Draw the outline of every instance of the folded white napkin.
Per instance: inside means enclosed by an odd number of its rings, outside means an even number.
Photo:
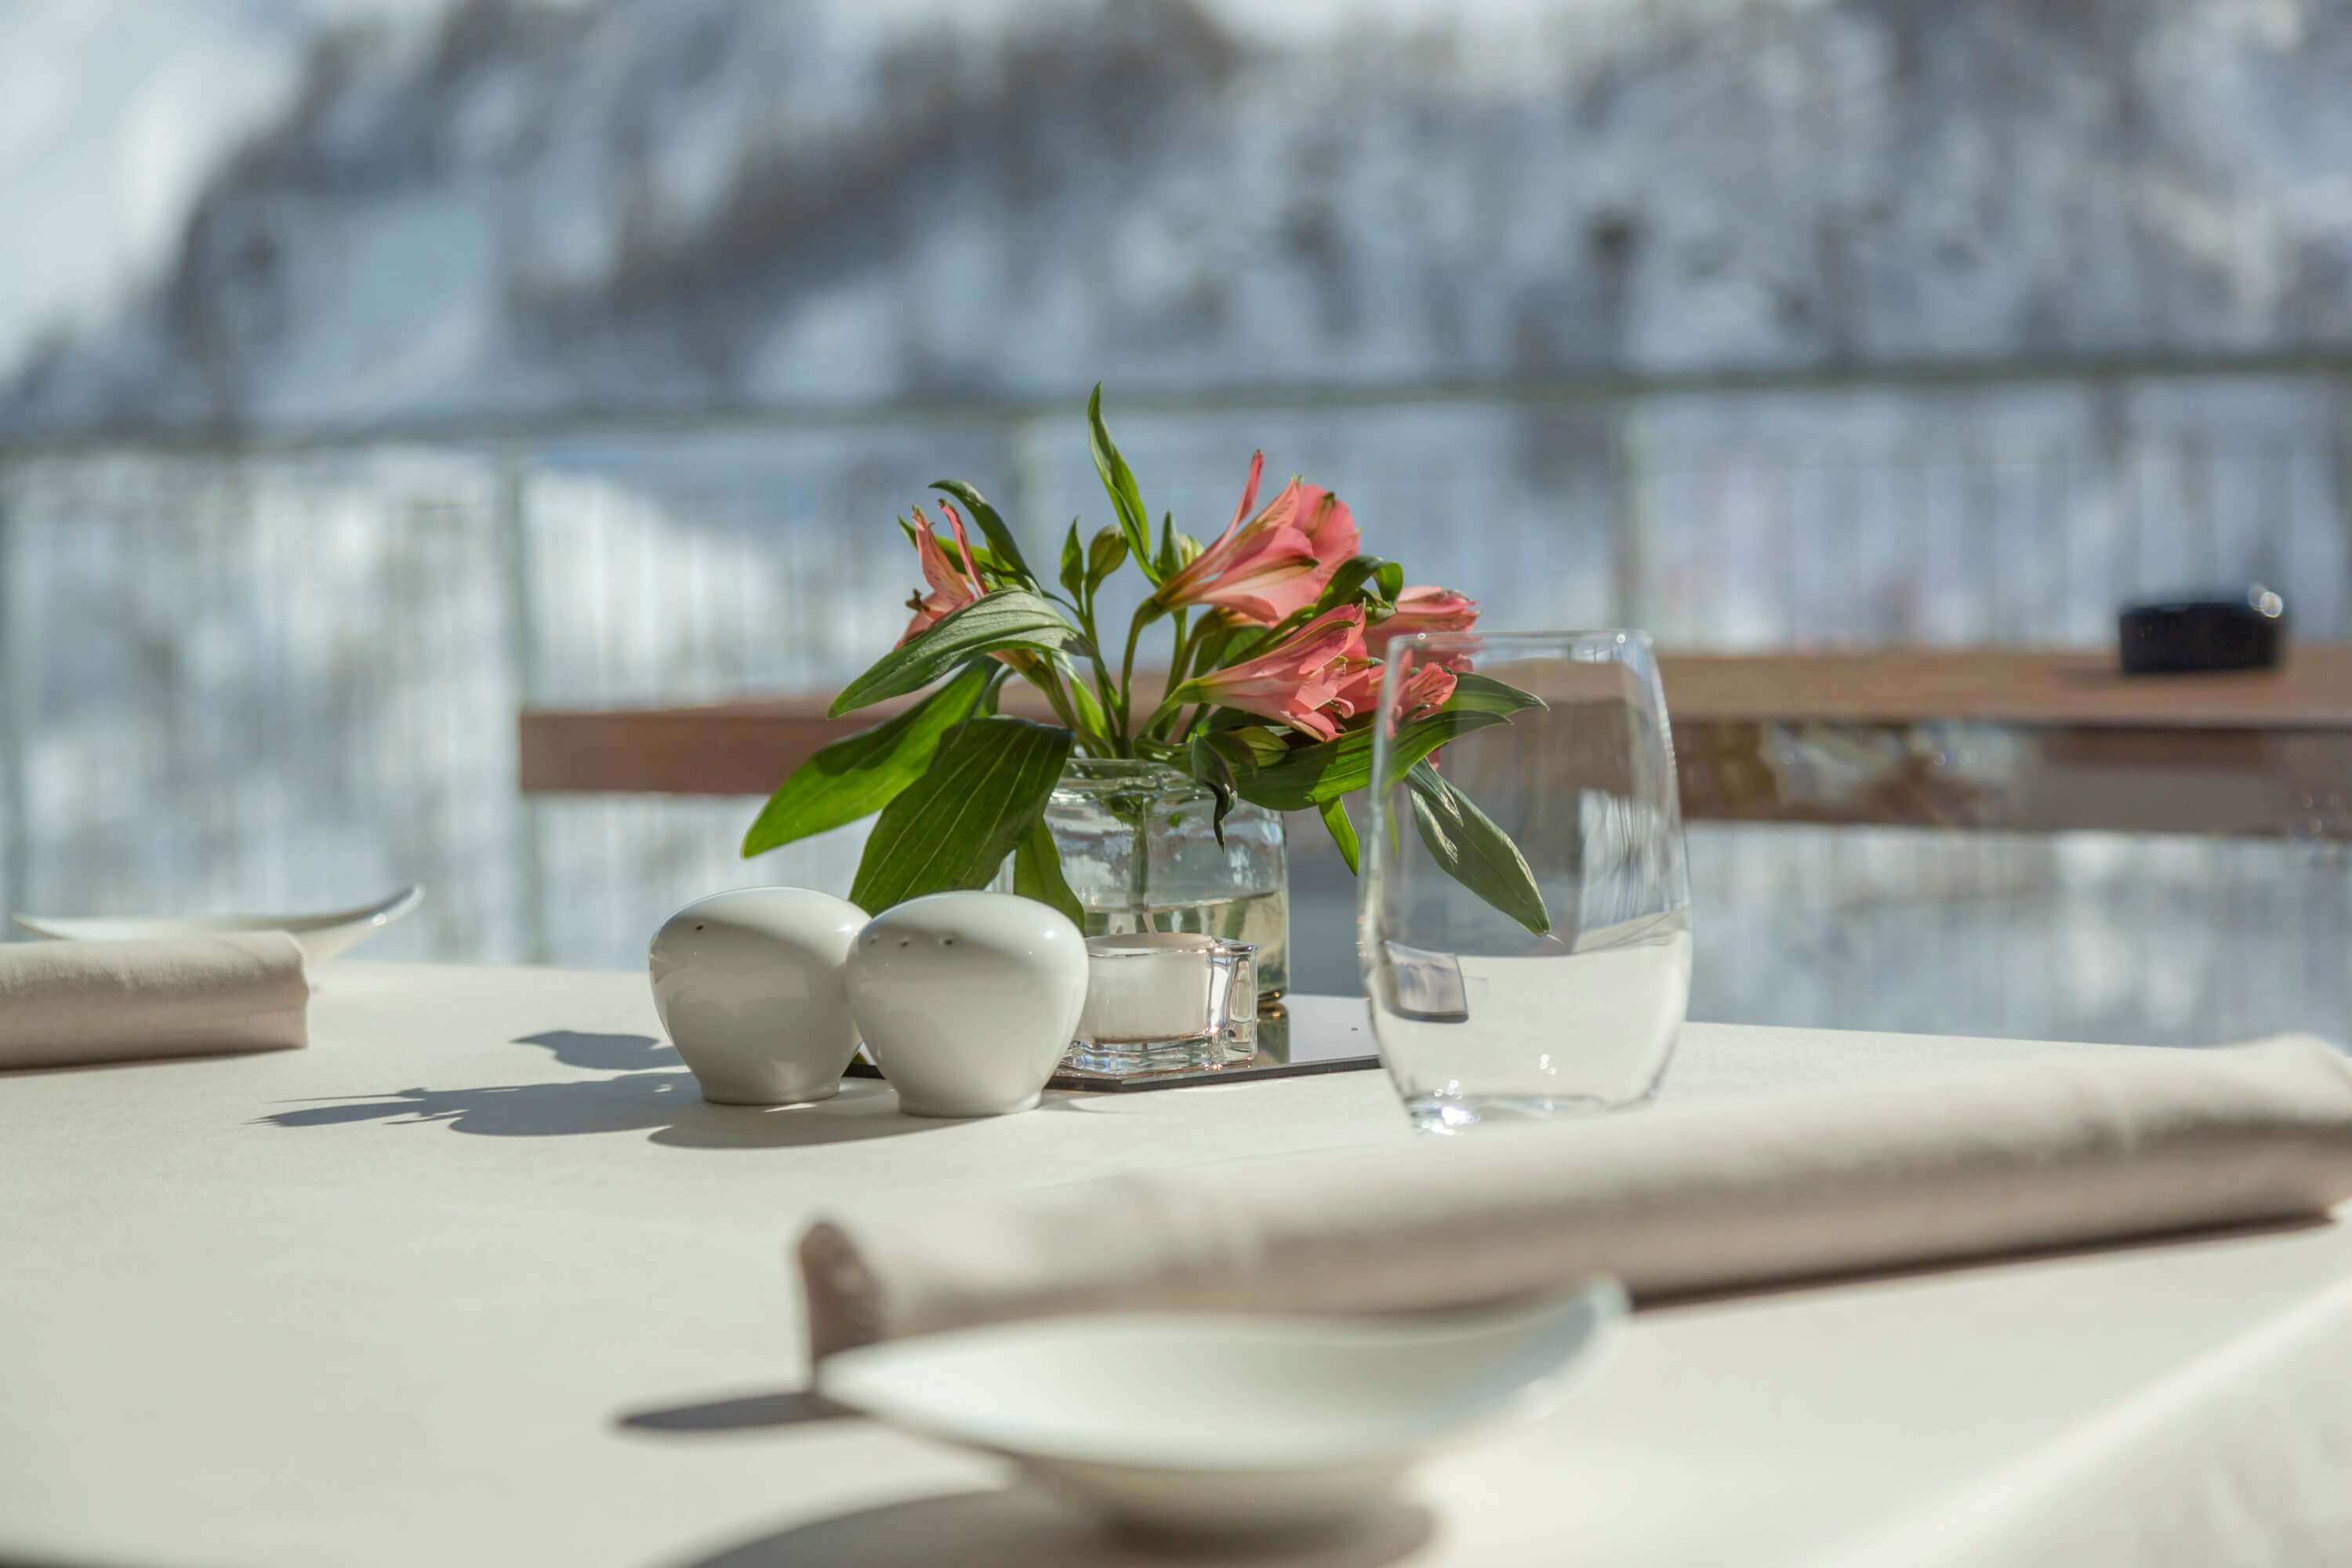
[[[169,939],[85,942],[62,941],[0,944],[0,1069],[294,1047],[306,1046],[308,987],[300,948],[285,931],[261,931]]]
[[[1196,1170],[1156,1170],[911,1214],[818,1222],[798,1244],[814,1357],[880,1340],[1039,1315],[1108,1310],[1221,1310],[1327,1313],[1426,1310],[1496,1300],[1594,1274],[1616,1275],[1640,1294],[1720,1288],[2326,1212],[2352,1194],[2352,1061],[2305,1037],[2229,1048],[2086,1050],[1874,1086],[1777,1093],[1562,1125],[1220,1164],[1210,1192]]]

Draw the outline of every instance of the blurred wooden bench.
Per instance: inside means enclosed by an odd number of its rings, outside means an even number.
[[[1685,814],[1692,819],[1927,825],[2026,831],[2102,830],[2323,838],[2352,835],[2352,647],[2297,648],[2277,671],[2124,679],[2106,655],[2018,651],[1890,652],[1665,657],[1662,663]],[[530,794],[764,795],[819,747],[873,723],[889,706],[840,720],[825,717],[826,696],[809,695],[671,708],[525,711],[520,724],[520,787]],[[1033,690],[1008,687],[1005,710],[1048,718]]]

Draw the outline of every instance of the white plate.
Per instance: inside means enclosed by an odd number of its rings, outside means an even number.
[[[423,886],[411,886],[372,905],[337,911],[295,915],[229,915],[186,917],[124,917],[57,918],[19,914],[13,917],[16,926],[38,935],[71,941],[133,940],[273,930],[289,931],[302,950],[307,963],[317,963],[343,952],[414,910],[425,897]]]
[[[1622,1288],[1603,1279],[1534,1306],[1451,1316],[1308,1320],[1185,1314],[1119,1314],[1046,1320],[907,1340],[842,1353],[820,1364],[815,1385],[824,1397],[927,1435],[1015,1459],[1036,1479],[1136,1526],[1190,1534],[1288,1530],[1336,1522],[1389,1500],[1412,1463],[1450,1439],[1481,1426],[1545,1413],[1598,1361],[1627,1308]]]

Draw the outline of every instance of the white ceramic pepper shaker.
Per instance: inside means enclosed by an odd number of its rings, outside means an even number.
[[[724,1104],[761,1105],[803,1102],[832,1097],[856,1050],[859,1036],[845,991],[845,963],[866,914],[849,901],[809,889],[775,887],[736,889],[698,900],[672,915],[653,940],[648,963],[655,1000],[664,1026],[709,1100]]]
[[[868,1049],[908,1114],[942,1117],[988,1116],[1028,1110],[1039,1102],[1044,1087],[1071,1043],[1087,993],[1089,958],[1080,931],[1065,915],[1046,905],[1011,894],[958,890],[915,899],[877,915],[857,936],[846,966],[849,1000]]]

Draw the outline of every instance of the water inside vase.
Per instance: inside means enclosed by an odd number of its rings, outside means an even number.
[[[1254,945],[1261,1001],[1279,997],[1287,988],[1288,886],[1283,821],[1279,815],[1241,801],[1227,816],[1220,842],[1213,816],[1214,797],[1194,780],[1160,763],[1084,758],[1073,763],[1050,798],[1045,817],[1060,855],[1064,877],[1085,911],[1087,936],[1156,931],[1201,932]]]

